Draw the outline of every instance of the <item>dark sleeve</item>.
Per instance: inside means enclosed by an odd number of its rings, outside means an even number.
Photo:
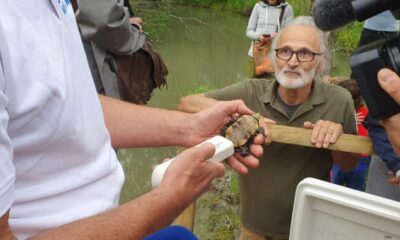
[[[368,131],[369,136],[372,140],[375,153],[380,156],[390,171],[391,170],[395,174],[400,168],[400,158],[396,154],[393,149],[391,143],[390,143],[385,130],[379,123],[370,117],[368,114],[364,123]]]
[[[126,55],[133,53],[143,46],[145,39],[145,35],[130,24],[129,13],[123,9],[123,0],[78,0],[78,10],[76,14],[77,20],[84,40],[93,42],[97,45],[115,54]]]

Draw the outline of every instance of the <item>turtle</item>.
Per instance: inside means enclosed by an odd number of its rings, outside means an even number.
[[[256,113],[252,115],[243,115],[239,117],[235,118],[225,125],[225,127],[221,129],[221,135],[226,138],[232,141],[233,145],[234,145],[235,151],[239,152],[243,156],[249,155],[249,149],[250,145],[253,141],[254,137],[258,134],[265,135],[264,129],[260,126],[259,121],[261,117],[260,113]]]

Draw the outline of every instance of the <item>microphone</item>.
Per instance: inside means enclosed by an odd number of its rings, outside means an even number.
[[[316,0],[312,8],[312,14],[314,21],[318,28],[325,31],[329,31],[345,25],[353,21],[356,17],[350,0]]]
[[[333,30],[337,28],[345,25],[351,22],[356,19],[359,21],[363,21],[377,14],[387,10],[391,10],[393,15],[399,20],[400,14],[399,10],[400,6],[400,1],[398,0],[326,0],[315,0],[312,10],[312,14],[316,25],[322,30],[326,31]]]

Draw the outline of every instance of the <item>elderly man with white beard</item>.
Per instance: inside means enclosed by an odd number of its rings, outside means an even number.
[[[334,143],[343,132],[350,134],[356,134],[355,112],[350,94],[344,89],[336,86],[323,83],[320,78],[329,67],[330,53],[326,43],[325,34],[315,27],[311,17],[298,17],[291,24],[287,26],[276,36],[272,45],[272,59],[275,71],[276,79],[256,79],[236,84],[204,94],[199,94],[183,97],[180,101],[178,109],[187,112],[196,112],[219,101],[240,99],[255,112],[259,112],[265,118],[274,120],[278,124],[313,129],[310,141],[314,144],[315,148],[306,147],[272,142],[269,146],[264,146],[264,155],[258,167],[247,175],[239,176],[240,194],[240,217],[242,226],[240,239],[288,239],[295,191],[297,184],[306,177],[312,177],[324,180],[328,180],[333,160],[345,171],[352,169],[357,163],[357,155],[336,151],[328,150],[329,145]]]

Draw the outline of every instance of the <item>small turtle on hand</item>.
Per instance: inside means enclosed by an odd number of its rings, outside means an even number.
[[[255,136],[259,134],[265,135],[264,129],[260,126],[259,121],[261,117],[259,113],[256,113],[252,115],[244,115],[234,119],[227,124],[221,130],[221,135],[226,138],[232,141],[234,146],[235,150],[236,151],[240,152],[243,157],[249,155],[249,149],[250,145],[253,141]]]

